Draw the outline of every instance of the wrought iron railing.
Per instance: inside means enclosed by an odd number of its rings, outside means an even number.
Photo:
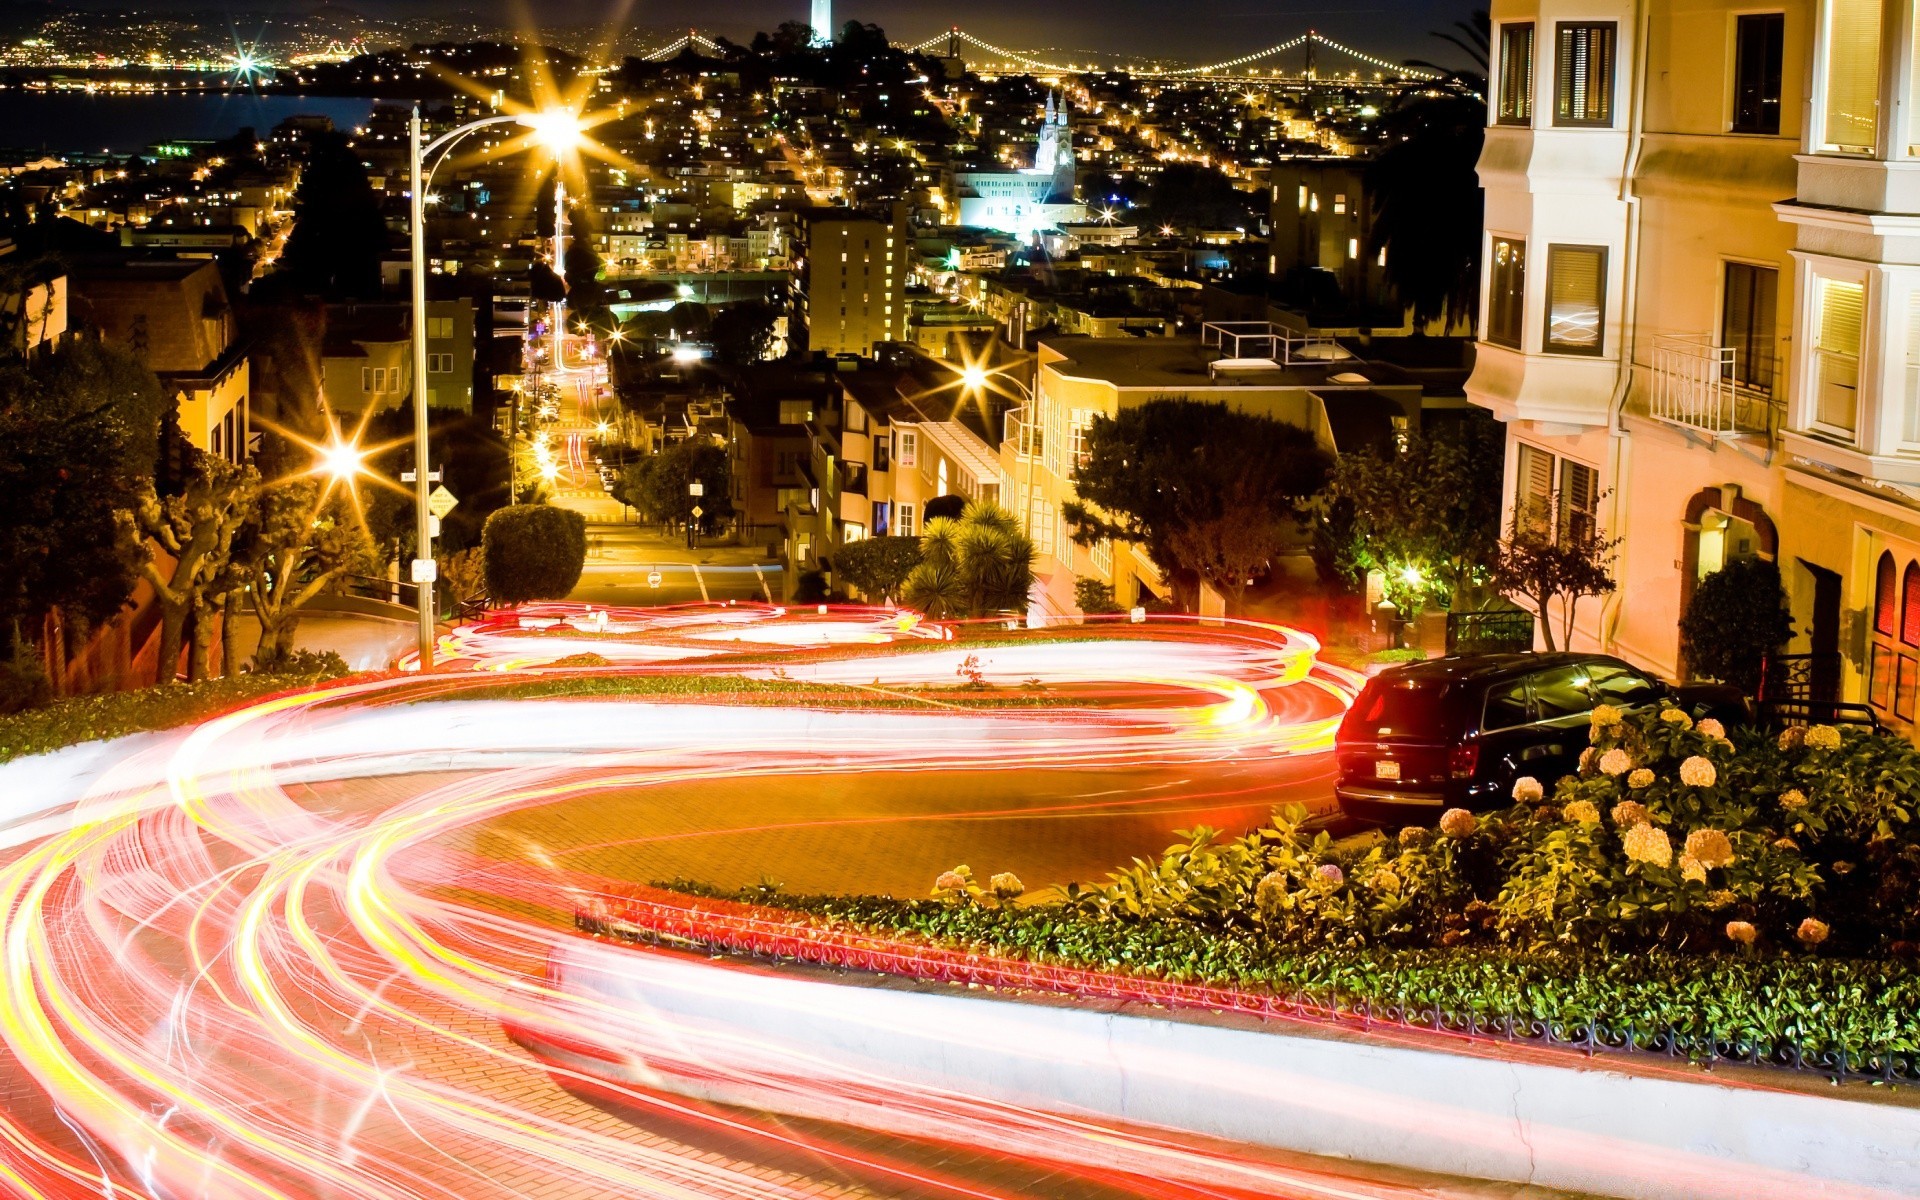
[[[1657,419],[1720,435],[1771,433],[1775,406],[1771,396],[1771,365],[1744,360],[1736,348],[1716,346],[1705,336],[1665,336],[1657,338],[1651,353],[1651,387],[1648,413]]]
[[[1535,637],[1535,615],[1521,609],[1493,609],[1478,611],[1448,613],[1446,628],[1446,649],[1448,654],[1500,653],[1523,652],[1533,649]]]

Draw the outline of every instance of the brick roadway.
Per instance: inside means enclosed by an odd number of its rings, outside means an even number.
[[[1155,855],[1170,838],[1169,829],[1202,821],[1238,831],[1262,821],[1273,802],[1325,800],[1325,759],[1302,759],[1174,771],[901,773],[787,778],[595,793],[499,816],[446,838],[444,846],[538,873],[537,863],[633,879],[684,877],[741,886],[775,876],[795,890],[873,890],[919,895],[937,871],[964,859],[979,870],[1013,869],[1032,886],[1089,878],[1133,855]],[[836,1162],[809,1150],[727,1132],[712,1123],[592,1098],[566,1088],[505,1038],[492,1018],[420,996],[407,1004],[426,1018],[425,1026],[386,1030],[387,1041],[370,1047],[382,1061],[407,1062],[412,1072],[480,1094],[509,1096],[530,1112],[639,1145],[722,1163],[798,1186],[808,1195],[917,1198],[951,1195]],[[780,1120],[774,1124],[807,1143],[880,1159],[1006,1196],[1097,1200],[1129,1193],[960,1147],[920,1143],[804,1121]],[[475,1193],[593,1198],[604,1195],[545,1178],[486,1144],[440,1144],[477,1181]],[[1549,1196],[1540,1189],[1447,1180],[1275,1152],[1261,1157],[1316,1175],[1332,1169],[1361,1185],[1432,1186],[1434,1196],[1485,1197]],[[305,802],[323,810],[381,806],[453,777],[421,776],[303,788]],[[438,1030],[453,1030],[496,1052],[492,1057],[443,1038]],[[535,915],[562,919],[557,905]]]

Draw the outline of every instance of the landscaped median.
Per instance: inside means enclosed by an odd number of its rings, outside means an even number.
[[[1510,810],[1445,813],[1437,829],[1411,828],[1370,840],[1337,842],[1290,810],[1242,838],[1195,828],[1156,861],[1139,860],[1100,882],[1024,898],[1020,880],[956,867],[936,879],[931,897],[789,896],[772,886],[727,895],[683,881],[590,899],[577,914],[581,929],[597,936],[914,980],[887,999],[849,998],[845,1012],[875,1010],[868,1029],[796,999],[823,1051],[957,1090],[981,1080],[1004,1101],[1094,1111],[1292,1149],[1627,1196],[1920,1194],[1920,1114],[1903,1089],[1920,1077],[1920,915],[1912,901],[1920,853],[1920,755],[1906,742],[1834,727],[1733,733],[1670,708],[1630,714],[1601,708],[1578,773],[1554,783],[1520,779]],[[1018,1037],[1090,1037],[1105,1049],[1034,1073],[1032,1047],[969,1048],[966,1068],[912,1033],[919,1022],[962,1020],[952,1003],[996,1006],[979,1020]],[[615,958],[595,967],[657,1004],[676,1003],[623,976]],[[1140,1100],[1143,1090],[1164,1088],[1178,1060],[1183,1101]],[[1190,1014],[1170,1024],[1137,1005]],[[1851,1085],[1823,1096],[1822,1076]],[[1707,1075],[1714,1063],[1752,1068]]]

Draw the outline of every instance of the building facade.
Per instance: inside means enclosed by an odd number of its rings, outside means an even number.
[[[1699,580],[1735,557],[1762,556],[1777,562],[1794,616],[1793,687],[1816,698],[1868,703],[1887,722],[1911,728],[1920,676],[1920,185],[1910,182],[1920,162],[1915,4],[1814,0],[1759,6],[1691,0],[1634,4],[1496,3],[1490,127],[1479,170],[1487,192],[1481,340],[1468,395],[1508,424],[1507,513],[1555,510],[1559,527],[1585,521],[1619,539],[1615,594],[1580,608],[1573,644],[1611,650],[1671,675],[1685,672],[1678,622]]]
[[[796,280],[796,312],[805,322],[808,350],[829,355],[870,355],[877,343],[905,340],[908,322],[906,284],[912,269],[913,242],[901,211],[895,221],[883,221],[845,208],[809,212],[801,227],[800,268]]]

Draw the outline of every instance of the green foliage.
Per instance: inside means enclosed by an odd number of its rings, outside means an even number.
[[[134,733],[171,728],[201,720],[270,694],[321,681],[345,666],[336,655],[296,660],[293,666],[314,668],[314,673],[247,674],[178,685],[71,698],[0,719],[0,762],[92,741],[110,739]]]
[[[926,525],[920,543],[921,560],[902,584],[905,602],[938,619],[965,616],[976,617],[1007,610],[1025,610],[1033,580],[1034,546],[1009,512],[990,501],[971,501],[958,519],[937,518]]]
[[[865,539],[842,547],[833,557],[838,578],[873,600],[897,595],[908,576],[922,561],[919,540],[911,537],[885,536]]]
[[[295,221],[280,257],[278,271],[300,290],[332,299],[371,298],[380,290],[380,257],[388,242],[386,227],[362,161],[342,134],[328,133],[314,137],[294,198]]]
[[[1736,559],[1699,581],[1680,624],[1688,669],[1696,676],[1735,685],[1751,696],[1759,691],[1764,659],[1792,637],[1792,621],[1776,563],[1758,558]]]
[[[586,559],[585,519],[577,512],[544,505],[516,505],[499,509],[490,516],[484,528],[482,550],[488,590],[493,602],[513,606],[530,601],[564,599],[577,584]]]
[[[675,443],[628,466],[616,494],[650,520],[682,526],[693,519],[691,509],[697,506],[702,509],[701,524],[709,528],[732,515],[730,467],[726,448],[698,438]],[[698,497],[690,495],[689,484],[700,481],[704,493]]]
[[[727,305],[714,312],[709,331],[717,360],[729,366],[744,367],[764,359],[772,348],[778,312],[764,301],[750,300]]]
[[[1608,954],[1591,948],[1532,952],[1493,945],[1440,949],[1297,945],[1252,926],[1220,928],[1170,916],[1121,921],[1060,907],[993,907],[940,900],[906,901],[886,897],[790,896],[756,889],[735,898],[805,913],[859,929],[916,935],[947,946],[1047,963],[1113,970],[1176,981],[1311,995],[1317,1001],[1425,1013],[1507,1016],[1575,1031],[1595,1021],[1648,1038],[1671,1030],[1682,1053],[1705,1054],[1713,1041],[1770,1047],[1792,1041],[1813,1052],[1920,1049],[1920,1027],[1910,1017],[1920,1000],[1920,971],[1907,964],[1835,959],[1676,954],[1668,951]]]
[[[1431,600],[1461,610],[1473,607],[1472,595],[1484,581],[1499,546],[1504,429],[1490,418],[1479,416],[1410,438],[1404,451],[1381,454],[1366,450],[1339,456],[1328,501],[1345,501],[1350,517],[1335,548],[1340,568],[1355,579],[1379,570],[1385,578],[1387,599],[1404,613],[1415,614]]]
[[[1076,604],[1083,613],[1090,615],[1114,614],[1124,611],[1118,603],[1111,584],[1092,577],[1081,577],[1076,579],[1075,588]]]
[[[330,650],[292,649],[264,662],[256,655],[252,669],[255,674],[284,677],[309,678],[335,678],[351,673],[351,668],[338,652]]]
[[[1552,613],[1554,602],[1558,600],[1562,616],[1560,645],[1569,645],[1578,603],[1583,598],[1605,595],[1615,590],[1612,567],[1619,539],[1602,534],[1593,522],[1570,520],[1557,492],[1544,506],[1518,508],[1490,568],[1491,583],[1501,592],[1533,600],[1546,650],[1556,650]]]
[[[255,661],[267,664],[278,663],[289,654],[302,608],[347,573],[372,573],[377,558],[361,519],[351,509],[352,500],[338,491],[326,496],[314,480],[294,478],[261,489],[255,497],[253,514],[238,536],[234,558],[244,574],[244,585],[262,632]]]
[[[1248,573],[1280,551],[1302,500],[1322,489],[1331,463],[1307,430],[1213,404],[1179,399],[1156,399],[1112,417],[1096,416],[1086,432],[1086,455],[1073,474],[1079,499],[1062,507],[1076,541],[1088,546],[1103,538],[1142,544],[1159,569],[1190,590],[1194,580],[1206,580],[1231,599],[1242,594]]]

